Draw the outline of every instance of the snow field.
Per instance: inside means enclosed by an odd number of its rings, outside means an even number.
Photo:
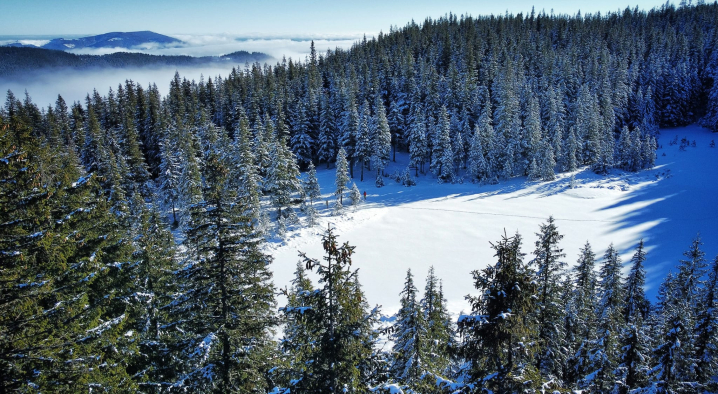
[[[434,266],[438,277],[442,279],[444,294],[452,315],[471,310],[464,296],[475,293],[471,272],[495,261],[490,243],[499,240],[504,231],[511,237],[518,231],[522,235],[525,261],[531,260],[539,224],[552,215],[564,237],[560,245],[566,255],[564,260],[573,267],[581,247],[589,240],[597,257],[599,267],[606,249],[612,242],[620,252],[624,263],[629,261],[639,240],[644,238],[647,249],[647,294],[652,301],[666,273],[675,266],[695,235],[700,232],[707,258],[712,260],[718,252],[718,149],[709,147],[711,140],[718,140],[718,135],[696,126],[662,130],[655,168],[635,173],[614,170],[607,176],[598,175],[585,168],[575,172],[576,188],[569,188],[571,173],[558,174],[554,182],[529,182],[523,177],[501,182],[497,185],[457,184],[439,184],[433,175],[418,175],[416,187],[405,187],[386,177],[383,188],[375,188],[373,172],[360,183],[357,168],[354,181],[362,192],[367,191],[367,200],[355,208],[350,206],[348,195],[344,197],[345,215],[331,216],[334,199],[335,168],[320,164],[317,168],[323,199],[314,203],[321,216],[316,227],[289,231],[284,241],[269,243],[267,249],[273,256],[274,284],[279,287],[289,286],[301,251],[314,258],[322,258],[321,235],[328,225],[335,228],[340,241],[356,246],[353,265],[360,269],[359,278],[370,305],[380,304],[384,315],[393,315],[399,308],[399,296],[407,269],[411,268],[421,294],[429,266]],[[403,170],[408,162],[407,154],[397,154],[397,161],[389,164],[386,173]],[[683,151],[668,143],[676,136],[697,142]]]

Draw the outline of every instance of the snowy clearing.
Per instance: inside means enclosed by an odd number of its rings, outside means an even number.
[[[655,169],[633,173],[614,170],[607,176],[597,175],[585,168],[575,173],[576,188],[569,188],[571,173],[560,174],[553,182],[528,182],[525,177],[494,185],[458,184],[439,184],[432,175],[417,177],[417,186],[405,187],[385,177],[385,187],[375,188],[373,174],[360,183],[357,169],[354,180],[361,191],[367,191],[367,201],[356,208],[348,207],[349,197],[344,197],[345,213],[342,217],[330,216],[333,203],[335,169],[320,165],[317,170],[323,196],[315,205],[321,214],[318,226],[288,232],[285,241],[270,243],[267,250],[274,256],[274,281],[277,287],[285,287],[291,282],[300,250],[315,258],[322,258],[321,234],[331,223],[342,242],[346,241],[355,246],[354,266],[360,268],[360,280],[370,304],[381,304],[383,314],[390,315],[399,310],[399,295],[408,268],[412,269],[419,289],[423,290],[424,279],[430,266],[435,266],[437,276],[443,280],[445,297],[452,314],[470,310],[464,296],[475,293],[471,272],[495,261],[489,242],[496,242],[505,231],[511,236],[517,231],[522,235],[525,260],[531,260],[539,224],[552,214],[564,239],[560,244],[566,254],[565,262],[574,265],[580,248],[589,240],[600,262],[607,247],[612,241],[621,253],[624,263],[629,260],[639,239],[644,238],[648,250],[647,271],[648,296],[654,301],[659,285],[668,271],[674,267],[697,233],[701,234],[707,258],[712,259],[718,252],[718,149],[708,146],[718,135],[696,126],[662,130]],[[406,155],[398,154],[396,163],[390,163],[387,174],[404,169],[409,159]],[[668,144],[677,136],[697,143],[680,152],[679,145]]]

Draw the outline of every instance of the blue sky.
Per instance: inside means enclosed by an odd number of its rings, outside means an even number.
[[[374,35],[383,29],[386,33],[391,25],[403,26],[412,19],[419,22],[428,16],[435,18],[450,12],[460,15],[467,13],[473,15],[528,12],[533,5],[539,11],[573,14],[580,9],[582,13],[624,10],[627,6],[648,9],[665,3],[657,0],[606,0],[598,2],[594,0],[555,1],[537,0],[492,1],[482,0],[379,0],[349,1],[329,0],[277,0],[271,1],[249,0],[133,0],[110,1],[100,0],[2,0],[3,21],[0,25],[0,35],[57,35],[98,34],[113,31],[151,30],[163,34],[226,34],[256,36],[277,36],[354,37],[361,34]]]

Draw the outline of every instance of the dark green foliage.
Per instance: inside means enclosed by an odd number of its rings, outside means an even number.
[[[461,356],[469,362],[467,375],[470,382],[497,392],[512,392],[521,388],[538,386],[542,382],[534,380],[537,376],[531,362],[535,348],[531,342],[525,341],[535,333],[535,322],[528,316],[536,307],[535,298],[537,287],[534,277],[535,273],[524,263],[521,251],[521,238],[518,234],[512,237],[503,236],[501,240],[491,246],[496,252],[497,263],[479,271],[473,271],[475,286],[481,295],[468,297],[472,307],[472,314],[461,316],[458,322],[459,333],[464,337],[461,346]]]
[[[100,56],[92,55],[80,55],[54,50],[34,48],[0,47],[0,55],[3,59],[0,75],[5,76],[26,75],[30,72],[45,72],[49,69],[71,67],[75,69],[88,69],[97,67],[108,68],[117,68],[151,66],[187,66],[210,65],[217,62],[225,62],[227,58],[232,60],[234,64],[242,64],[246,62],[266,61],[270,58],[263,53],[255,52],[251,53],[240,51],[217,57],[209,56],[203,57],[181,56],[161,56],[138,53],[120,52]]]
[[[188,248],[185,264],[178,272],[179,292],[171,307],[173,325],[180,333],[176,342],[178,379],[176,385],[198,391],[226,393],[230,391],[259,392],[267,385],[265,378],[272,346],[270,329],[275,323],[273,315],[274,297],[271,274],[267,266],[271,258],[260,251],[260,239],[256,233],[250,205],[238,198],[236,189],[230,187],[231,159],[222,149],[222,143],[218,142],[204,157],[202,201],[189,208],[191,218],[185,242]]]
[[[354,247],[346,243],[340,245],[330,227],[323,235],[322,244],[326,254],[322,261],[311,258],[302,253],[300,255],[307,270],[315,271],[319,278],[320,287],[311,291],[311,283],[304,279],[304,270],[299,266],[289,305],[282,309],[290,322],[283,348],[288,352],[291,362],[296,368],[289,373],[295,378],[290,384],[291,392],[335,393],[344,390],[355,391],[364,389],[372,376],[368,372],[373,370],[371,361],[376,358],[373,347],[377,335],[371,328],[376,321],[378,309],[369,310],[358,282],[357,270],[351,268]]]
[[[96,175],[83,175],[70,155],[60,154],[56,147],[45,146],[30,134],[32,130],[15,114],[5,121],[0,118],[0,167],[2,206],[0,233],[2,295],[0,299],[0,366],[1,370],[0,387],[4,391],[32,388],[44,391],[65,392],[87,391],[92,387],[113,390],[130,390],[133,386],[124,369],[126,358],[131,354],[132,345],[119,340],[130,326],[130,313],[127,302],[130,281],[127,274],[133,272],[130,254],[131,247],[125,240],[126,231],[111,213],[111,208],[98,184]]]

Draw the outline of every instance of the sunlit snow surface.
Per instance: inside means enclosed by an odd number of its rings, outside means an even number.
[[[656,168],[635,173],[626,173],[615,169],[609,176],[597,175],[585,168],[575,173],[577,188],[569,188],[570,174],[560,174],[553,182],[527,182],[525,177],[494,185],[458,184],[438,184],[434,176],[418,176],[416,187],[406,187],[385,178],[386,187],[375,188],[373,174],[360,183],[357,170],[354,180],[362,192],[366,190],[369,198],[356,209],[347,208],[344,217],[329,216],[333,202],[335,169],[326,170],[323,164],[317,169],[323,195],[322,201],[315,203],[322,216],[317,227],[290,231],[283,243],[275,240],[267,247],[274,256],[273,268],[275,285],[283,288],[291,282],[300,250],[315,258],[322,258],[321,235],[329,223],[335,228],[340,240],[356,246],[353,266],[360,269],[360,281],[370,304],[381,304],[383,314],[390,315],[399,309],[399,296],[407,270],[411,268],[421,293],[427,272],[432,264],[441,280],[451,313],[470,310],[464,296],[475,293],[471,272],[495,261],[489,242],[496,242],[505,231],[510,236],[518,231],[523,237],[523,250],[526,261],[531,259],[539,225],[550,215],[554,216],[563,239],[560,246],[567,255],[565,261],[574,266],[580,248],[589,240],[600,262],[611,241],[618,248],[625,264],[629,260],[639,239],[644,238],[648,251],[648,293],[653,300],[659,285],[666,273],[673,268],[697,233],[701,233],[707,258],[713,259],[718,251],[718,148],[709,148],[710,140],[718,140],[718,135],[696,126],[683,128],[662,130]],[[668,145],[675,136],[697,142],[695,146],[679,152],[679,145]],[[406,167],[407,155],[397,155],[397,162],[390,165],[387,174]],[[345,207],[351,201],[345,196]],[[326,198],[331,208],[326,209]]]

